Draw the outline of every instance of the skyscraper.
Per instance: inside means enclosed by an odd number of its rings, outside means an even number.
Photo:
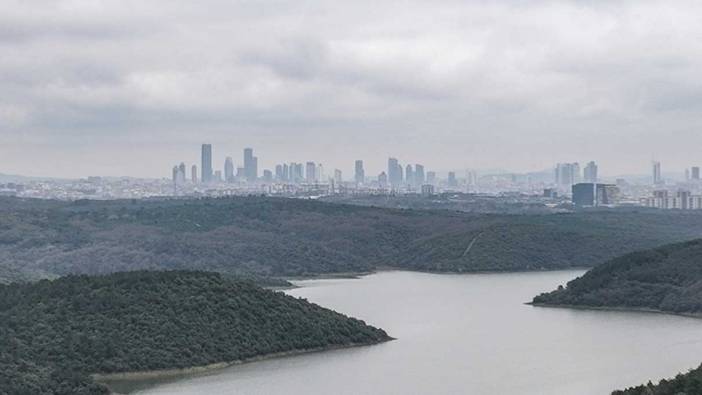
[[[452,171],[448,173],[448,176],[447,183],[449,187],[454,188],[458,185],[455,172]]]
[[[694,181],[699,181],[700,179],[700,167],[695,166],[691,168],[691,179]]]
[[[342,171],[339,169],[335,169],[334,172],[334,180],[337,185],[340,185],[342,182]]]
[[[234,173],[234,166],[233,159],[230,157],[226,157],[224,167],[224,178],[226,182],[230,182],[230,183],[234,181],[235,174]]]
[[[192,183],[196,183],[198,182],[197,171],[197,167],[196,165],[192,165],[191,170],[191,179]]]
[[[305,181],[308,183],[315,183],[316,181],[316,166],[314,162],[307,162],[306,165],[305,177]]]
[[[257,157],[253,156],[253,148],[244,148],[244,170],[246,179],[250,182],[254,182],[258,178],[258,174]]]
[[[325,177],[323,165],[320,162],[317,166],[315,174],[315,181],[319,182],[323,182],[325,181],[324,179]]]
[[[354,177],[356,184],[360,184],[364,183],[365,177],[365,173],[364,169],[363,162],[362,160],[356,160],[355,163],[355,170]]]
[[[173,166],[172,171],[172,177],[173,193],[175,194],[177,191],[178,180],[179,170],[178,166]]]
[[[278,181],[284,181],[285,179],[284,175],[283,174],[283,165],[278,164],[275,168],[275,179]]]
[[[596,183],[598,178],[598,167],[594,161],[590,161],[586,166],[584,169],[584,182],[589,183]]]
[[[579,163],[575,162],[573,163],[558,163],[556,167],[555,174],[555,183],[560,187],[566,190],[570,190],[572,185],[578,183],[580,180],[580,168]]]
[[[652,169],[653,183],[655,185],[659,185],[663,183],[663,181],[661,175],[661,163],[657,161],[654,161],[652,165]]]
[[[282,180],[286,181],[290,181],[290,169],[288,165],[287,164],[283,164],[282,167]]]
[[[202,144],[201,155],[201,182],[208,183],[212,181],[213,174],[212,163],[212,148],[211,144]]]
[[[407,184],[409,185],[413,185],[414,183],[414,172],[411,165],[409,163],[405,168],[405,179]]]
[[[388,177],[386,173],[385,172],[381,172],[378,176],[378,181],[379,187],[384,189],[385,188],[388,186]]]
[[[420,164],[415,164],[414,180],[414,184],[418,186],[421,186],[425,181],[425,173],[424,166]]]
[[[184,183],[186,178],[186,167],[185,163],[181,162],[179,166],[179,175],[181,176],[181,180],[180,181]]]
[[[401,172],[400,174],[401,168],[399,164],[397,159],[392,157],[388,159],[388,164],[387,175],[388,181],[391,186],[397,186],[401,183],[402,179]]]

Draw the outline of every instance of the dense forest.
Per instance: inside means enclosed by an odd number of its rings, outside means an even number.
[[[376,343],[390,339],[384,331],[303,300],[260,288],[248,282],[228,279],[217,273],[175,271],[157,272],[134,271],[103,276],[71,276],[25,284],[0,285],[0,394],[24,395],[51,394],[105,394],[107,389],[91,380],[90,374],[181,368],[240,360],[262,355],[290,351]]]
[[[259,197],[224,198],[96,201],[67,202],[10,198],[0,198],[0,282],[52,278],[68,274],[98,274],[131,270],[204,270],[264,277],[371,271],[381,267],[447,272],[537,270],[593,266],[626,252],[702,237],[702,214],[647,210],[597,210],[566,214],[518,215],[474,214],[442,210],[406,210],[337,204],[308,200]]]
[[[623,390],[614,391],[611,395],[695,395],[702,394],[702,366],[683,374],[678,374],[675,378],[667,380],[663,379],[657,384],[650,383]]]
[[[538,304],[569,305],[591,307],[607,307],[656,310],[665,312],[691,314],[702,314],[702,239],[692,241],[667,245],[662,247],[627,254],[609,261],[592,269],[581,277],[569,282],[566,287],[534,297],[533,303]]]

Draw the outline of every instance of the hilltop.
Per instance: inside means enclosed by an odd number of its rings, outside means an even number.
[[[172,271],[168,272],[148,272],[139,271],[101,276],[68,276],[52,281],[44,280],[29,284],[0,285],[0,394],[106,394],[108,389],[92,380],[90,375],[96,373],[140,372],[167,369],[176,369],[237,361],[284,352],[312,350],[377,343],[390,339],[384,331],[314,304],[277,292],[265,290],[245,281],[228,279],[216,273]]]
[[[569,282],[566,287],[533,298],[535,304],[591,307],[598,308],[619,308],[649,310],[673,313],[697,315],[702,314],[702,239],[668,245],[653,249],[630,253],[611,260],[592,269],[582,276]]]
[[[97,274],[133,270],[203,270],[263,277],[296,276],[373,271],[381,267],[440,272],[504,271],[543,270],[593,266],[626,252],[702,237],[702,217],[701,213],[646,210],[599,210],[565,214],[523,215],[474,214],[442,210],[408,210],[335,204],[316,201],[255,196],[222,198],[92,201],[67,202],[10,198],[0,198],[0,282],[53,278],[68,274]]]

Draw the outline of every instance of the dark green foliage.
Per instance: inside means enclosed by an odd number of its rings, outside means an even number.
[[[698,395],[702,394],[702,365],[698,368],[691,370],[687,373],[678,375],[673,379],[668,380],[664,379],[659,382],[659,384],[655,385],[649,382],[648,384],[622,390],[614,391],[611,395]]]
[[[233,198],[62,202],[0,198],[0,282],[53,277],[72,273],[95,274],[133,270],[205,270],[225,273],[255,275],[260,278],[372,271],[381,266],[415,270],[456,272],[534,270],[593,266],[626,252],[702,237],[702,214],[667,211],[596,210],[567,214],[524,215],[495,215],[462,213],[439,210],[404,210],[335,204],[309,200],[256,197]],[[467,253],[467,246],[479,235],[478,239]]]
[[[675,313],[702,314],[702,239],[688,242],[668,245],[654,249],[630,253],[593,268],[584,275],[568,283],[566,288],[543,294],[534,298],[534,303],[541,304],[570,305],[593,307],[607,307],[649,309]]]
[[[244,359],[267,354],[289,351],[381,342],[388,339],[386,332],[316,305],[276,292],[265,290],[245,281],[227,279],[216,273],[171,271],[167,272],[134,271],[94,277],[84,276],[70,276],[51,281],[45,280],[29,284],[0,285],[0,394],[105,394],[105,388],[92,382],[87,374],[182,368]]]

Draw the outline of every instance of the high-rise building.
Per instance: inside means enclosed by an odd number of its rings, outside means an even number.
[[[198,181],[197,171],[197,167],[196,165],[192,165],[191,170],[191,179],[192,183],[197,183]]]
[[[395,158],[388,158],[388,168],[387,175],[389,184],[394,187],[399,187],[403,180],[402,168],[397,159]]]
[[[598,179],[598,167],[594,161],[590,161],[586,166],[584,169],[584,182],[589,183],[596,183]]]
[[[455,172],[452,171],[448,173],[448,178],[447,183],[449,187],[454,188],[458,185],[456,177]]]
[[[315,181],[318,182],[323,182],[325,181],[325,177],[323,165],[321,163],[317,165],[317,168],[315,174]]]
[[[414,183],[414,172],[411,165],[409,163],[405,168],[405,180],[408,185],[413,185]]]
[[[184,183],[186,179],[186,175],[187,171],[186,172],[186,167],[185,163],[181,162],[179,165],[179,173],[181,177],[181,179],[180,181]]]
[[[593,183],[579,183],[572,186],[572,201],[575,205],[582,206],[594,206],[615,204],[617,202],[619,195],[619,189],[616,185]]]
[[[427,172],[426,183],[431,185],[435,185],[436,181],[436,172],[432,171],[428,171],[430,172]]]
[[[691,180],[695,181],[699,181],[700,179],[700,167],[695,166],[691,168]]]
[[[282,165],[283,169],[283,180],[288,181],[290,181],[290,169],[288,165],[286,164],[284,164]]]
[[[253,148],[244,148],[244,170],[245,176],[247,181],[252,182],[256,181],[258,177],[258,168],[257,157],[253,156]]]
[[[334,172],[334,178],[333,178],[336,184],[339,185],[342,183],[342,171],[339,169],[335,169]]]
[[[235,176],[234,169],[234,163],[232,158],[230,157],[226,157],[224,167],[224,177],[225,181],[230,183],[234,181]]]
[[[218,183],[222,181],[222,171],[220,170],[216,170],[213,175],[213,181]]]
[[[213,174],[212,161],[212,144],[202,144],[201,153],[201,182],[208,183],[212,181]]]
[[[659,185],[663,183],[663,180],[661,176],[661,163],[655,160],[652,164],[652,168],[653,184],[655,185]]]
[[[424,185],[425,181],[425,170],[423,165],[419,164],[415,164],[414,179],[414,184],[418,186]]]
[[[388,177],[386,173],[385,172],[381,172],[378,176],[378,183],[380,188],[387,188],[388,184]]]
[[[177,183],[178,175],[179,170],[177,165],[172,167],[172,181],[174,185]]]
[[[278,164],[275,168],[275,179],[278,181],[285,181],[285,178],[283,174],[283,165]]]
[[[272,182],[273,178],[273,173],[269,170],[267,169],[263,171],[263,181],[268,183]]]
[[[289,170],[290,171],[289,180],[293,183],[299,183],[303,181],[305,179],[303,175],[303,165],[300,163],[296,163],[292,162],[294,163],[290,163]]]
[[[686,190],[679,190],[677,193],[677,206],[679,206],[675,208],[686,210],[690,209],[691,207],[690,200],[691,202],[691,192]]]
[[[354,179],[357,184],[363,184],[365,179],[365,173],[364,169],[363,162],[362,160],[356,160],[355,162],[355,166]]]
[[[308,162],[306,163],[305,174],[305,181],[308,183],[315,183],[316,181],[316,166],[314,162]]]
[[[555,170],[555,183],[560,187],[564,189],[570,189],[573,184],[580,182],[580,168],[579,163],[575,162],[573,163],[558,163]]]
[[[466,169],[466,181],[467,185],[471,186],[475,186],[478,182],[478,178],[477,173],[475,170],[468,169],[467,171]]]

